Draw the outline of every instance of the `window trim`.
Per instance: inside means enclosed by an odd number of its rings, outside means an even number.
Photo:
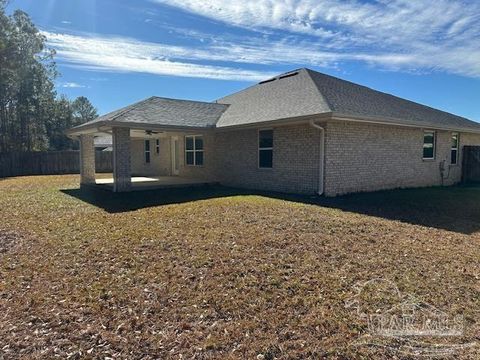
[[[202,134],[199,134],[195,135],[185,135],[184,138],[184,150],[185,155],[184,156],[185,166],[203,167],[205,162],[204,149],[205,144],[204,140],[204,136]],[[203,156],[203,160],[201,165],[198,165],[196,160],[197,156],[196,152],[202,152]],[[196,138],[202,138],[202,145],[203,145],[201,150],[197,150],[196,147]],[[187,150],[187,138],[192,138],[193,142],[193,149],[191,150]],[[187,161],[187,153],[193,153],[193,164],[188,164]]]
[[[149,165],[150,163],[151,165],[151,148],[150,139],[144,139],[144,163]],[[148,151],[147,148],[147,141],[148,143]],[[148,162],[147,159],[147,152],[148,154]]]
[[[435,160],[436,156],[436,138],[437,138],[435,130],[424,130],[423,132],[423,136],[422,155],[422,159],[428,161],[430,161]],[[424,157],[425,143],[425,135],[427,134],[432,134],[433,136],[433,152],[432,157]]]
[[[456,136],[456,147],[453,147],[453,143],[450,150],[450,165],[455,166],[457,166],[459,163],[459,158],[460,140],[460,136],[459,132],[452,132],[451,135],[451,140],[453,140],[453,137]],[[452,160],[452,156],[451,156],[453,151],[456,151],[456,159],[455,163],[452,163],[451,158]]]
[[[260,170],[272,170],[273,168],[273,153],[274,145],[273,147],[274,135],[274,129],[272,128],[262,128],[257,130],[257,168]],[[272,166],[270,167],[261,167],[260,164],[260,151],[262,150],[271,150],[272,152]],[[263,131],[272,131],[272,147],[267,147],[261,148],[260,145],[260,132],[262,132]]]
[[[155,151],[156,155],[160,155],[160,139],[156,138],[158,139],[155,139]]]

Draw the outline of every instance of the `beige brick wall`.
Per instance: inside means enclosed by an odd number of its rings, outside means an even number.
[[[179,143],[179,152],[178,156],[179,164],[179,176],[183,177],[194,178],[207,181],[215,181],[215,165],[214,158],[215,154],[214,147],[214,136],[213,131],[208,131],[189,135],[203,135],[204,143],[204,166],[190,166],[185,164],[185,136],[188,134],[184,132],[170,132],[165,136],[160,138],[160,153],[158,156],[155,151],[155,138],[150,139],[151,155],[151,160],[150,164],[145,163],[144,146],[144,139],[136,139],[132,140],[132,174],[138,176],[168,176],[172,175],[171,149],[172,145],[172,138],[177,136]]]
[[[190,166],[185,164],[185,133],[179,135],[178,133],[180,154],[179,156],[180,164],[180,176],[208,181],[218,181],[215,174],[216,166],[215,158],[216,154],[215,143],[215,136],[213,131],[194,134],[190,135],[203,135],[204,151],[204,162],[203,166]]]
[[[119,192],[131,191],[131,149],[130,128],[116,127],[112,129],[113,151],[113,167],[114,187],[114,191]]]
[[[315,194],[318,188],[319,142],[320,132],[307,124],[274,127],[273,145],[273,169],[258,169],[258,129],[251,129],[231,131],[218,131],[215,135],[217,170],[217,177],[221,183],[228,186],[302,194]]]
[[[325,161],[325,195],[332,196],[353,192],[398,188],[441,185],[442,181],[439,170],[441,161],[445,159],[445,177],[444,184],[449,185],[459,182],[461,178],[461,155],[457,166],[450,166],[451,132],[447,131],[436,131],[436,153],[435,160],[423,160],[423,129],[357,123],[353,122],[337,122],[331,121],[327,123]],[[480,144],[480,135],[460,133],[460,146],[471,144]]]
[[[94,140],[94,136],[85,134],[80,136],[80,166],[81,184],[95,184],[95,155]]]
[[[160,154],[156,153],[156,138],[150,138],[150,162],[148,165],[145,161],[144,146],[144,139],[133,139],[131,144],[132,154],[132,174],[139,176],[166,176],[171,174],[170,155],[170,137],[163,137],[159,139],[160,141]]]
[[[168,133],[162,138],[160,155],[155,154],[155,140],[151,140],[151,165],[146,165],[144,161],[143,139],[131,141],[132,153],[132,174],[137,175],[153,176],[171,175],[171,136],[177,136],[179,140],[179,175],[209,181],[217,181],[227,186],[302,194],[314,194],[318,191],[320,132],[307,124],[273,127],[274,135],[273,169],[258,169],[258,129],[204,131],[204,166],[185,166],[185,154],[184,141],[186,133]],[[451,131],[436,131],[436,160],[423,160],[423,129],[349,122],[328,121],[322,125],[326,128],[325,147],[324,189],[327,196],[333,196],[354,192],[399,188],[441,185],[442,181],[439,168],[440,161],[446,161],[444,185],[449,185],[459,182],[461,178],[461,155],[457,166],[450,166]],[[480,144],[480,135],[460,133],[460,146]]]

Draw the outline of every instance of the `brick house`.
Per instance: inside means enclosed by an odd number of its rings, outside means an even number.
[[[480,124],[470,120],[307,69],[299,69],[267,80],[211,103],[153,97],[100,117],[95,120],[69,130],[68,135],[79,139],[81,144],[81,185],[95,184],[94,152],[94,137],[111,135],[113,139],[114,174],[110,184],[113,190],[119,192],[140,188],[144,179],[152,185],[179,185],[213,182],[235,187],[304,194],[322,194],[329,196],[361,191],[454,184],[461,180],[462,149],[463,145],[480,145]]]

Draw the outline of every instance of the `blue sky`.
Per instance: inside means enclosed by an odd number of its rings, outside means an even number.
[[[47,37],[49,45],[57,50],[56,59],[61,75],[57,82],[59,92],[72,98],[82,95],[87,96],[102,114],[152,95],[210,101],[253,84],[270,76],[300,67],[307,67],[399,96],[480,121],[480,2],[473,0],[454,1],[444,0],[362,0],[239,0],[12,0],[8,10],[19,8],[30,14],[33,20]]]

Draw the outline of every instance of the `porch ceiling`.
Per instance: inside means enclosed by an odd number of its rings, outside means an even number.
[[[176,128],[162,129],[149,129],[129,127],[130,129],[130,137],[133,139],[152,139],[163,138],[173,134],[183,133],[192,134],[204,133],[206,129],[180,129]],[[82,132],[73,134],[69,134],[70,137],[74,137],[82,135],[92,135],[96,137],[105,137],[112,136],[112,127],[103,127],[101,128],[93,128],[88,130],[83,130]]]
[[[159,138],[167,136],[170,133],[187,133],[196,134],[214,130],[210,128],[199,128],[171,127],[147,126],[135,124],[128,125],[124,124],[117,127],[130,128],[130,138]],[[74,131],[67,131],[67,136],[74,138],[81,135],[106,136],[112,136],[112,129],[117,126],[97,126]]]

